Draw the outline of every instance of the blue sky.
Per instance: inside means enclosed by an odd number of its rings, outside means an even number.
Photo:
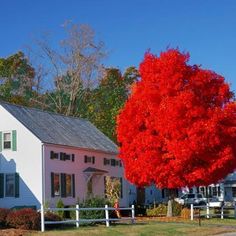
[[[24,46],[31,43],[32,38],[45,31],[52,31],[57,41],[63,37],[63,31],[61,25],[67,20],[71,20],[75,23],[85,23],[90,25],[95,31],[97,36],[100,40],[104,41],[107,49],[110,53],[104,65],[118,67],[123,71],[126,67],[133,65],[138,66],[142,59],[145,52],[149,49],[157,55],[168,47],[178,47],[183,51],[188,51],[191,56],[191,64],[201,64],[203,68],[211,69],[224,76],[228,82],[232,84],[232,89],[236,92],[236,0],[230,0],[124,0],[42,0],[38,1],[28,0],[2,0],[0,7],[0,57],[4,57],[24,48]]]

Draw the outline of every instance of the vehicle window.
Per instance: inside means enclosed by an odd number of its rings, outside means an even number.
[[[199,198],[203,198],[201,194],[197,194],[198,199]]]
[[[193,194],[188,194],[188,198],[194,198],[196,196]]]
[[[186,199],[187,197],[187,195],[184,195],[180,198],[182,199]]]

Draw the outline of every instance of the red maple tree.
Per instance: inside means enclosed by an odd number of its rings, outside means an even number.
[[[117,134],[120,145],[120,158],[123,160],[127,179],[138,186],[145,186],[154,183],[157,187],[166,188],[188,187],[213,184],[222,179],[236,168],[236,104],[233,100],[233,94],[223,77],[210,70],[201,69],[199,65],[188,65],[189,54],[182,53],[178,50],[170,49],[157,56],[147,53],[140,67],[141,80],[135,83],[131,94],[124,107],[117,118]]]

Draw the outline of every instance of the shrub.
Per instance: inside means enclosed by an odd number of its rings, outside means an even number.
[[[81,208],[100,207],[104,208],[106,204],[110,203],[105,199],[98,196],[94,196],[96,197],[92,197],[88,198],[81,203],[80,206]],[[83,219],[104,219],[105,217],[105,211],[103,210],[94,210],[90,211],[80,211],[80,218]],[[94,224],[94,221],[93,223],[90,224]]]
[[[51,212],[50,213],[49,211],[45,213],[44,216],[44,220],[47,221],[60,221],[62,220],[62,216],[61,218],[58,214]],[[59,222],[58,224],[49,224],[45,226],[49,229],[53,229],[58,228],[62,226]]]
[[[190,219],[191,211],[189,208],[183,208],[181,211],[181,217],[185,219]]]
[[[173,216],[180,216],[181,215],[182,205],[181,206],[178,202],[174,201],[173,200],[172,206],[172,210]]]
[[[186,207],[182,209],[181,212],[181,217],[185,219],[190,219],[191,213],[191,209],[190,209]],[[198,217],[199,215],[199,209],[194,209],[194,213],[195,217]]]
[[[152,209],[148,209],[146,210],[147,216],[166,216],[167,212],[167,206],[165,204],[161,204],[156,207]]]
[[[62,200],[60,199],[59,199],[56,204],[56,208],[64,208],[64,204]],[[65,216],[64,210],[59,210],[61,211],[57,211],[57,214],[62,218],[66,217]]]
[[[10,210],[5,208],[0,208],[0,226],[1,228],[6,226],[6,220],[8,213],[9,215]]]
[[[8,226],[15,228],[17,228],[29,230],[36,230],[40,228],[40,214],[38,213],[34,210],[25,208],[26,209],[17,210],[13,210],[7,215],[6,222]]]

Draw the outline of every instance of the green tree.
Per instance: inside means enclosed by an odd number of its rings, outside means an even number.
[[[106,68],[104,75],[99,84],[97,88],[92,91],[88,96],[87,113],[85,116],[101,130],[105,134],[114,141],[116,142],[116,135],[115,130],[116,122],[116,118],[120,110],[123,106],[129,95],[130,88],[134,81],[137,81],[139,76],[136,67],[129,67],[125,72],[123,77],[119,69],[115,68]]]
[[[35,85],[34,79],[35,75],[35,71],[24,54],[23,52],[18,52],[6,58],[0,58],[0,99],[6,101],[14,103],[19,104],[29,105],[29,100],[34,94],[33,89]]]

